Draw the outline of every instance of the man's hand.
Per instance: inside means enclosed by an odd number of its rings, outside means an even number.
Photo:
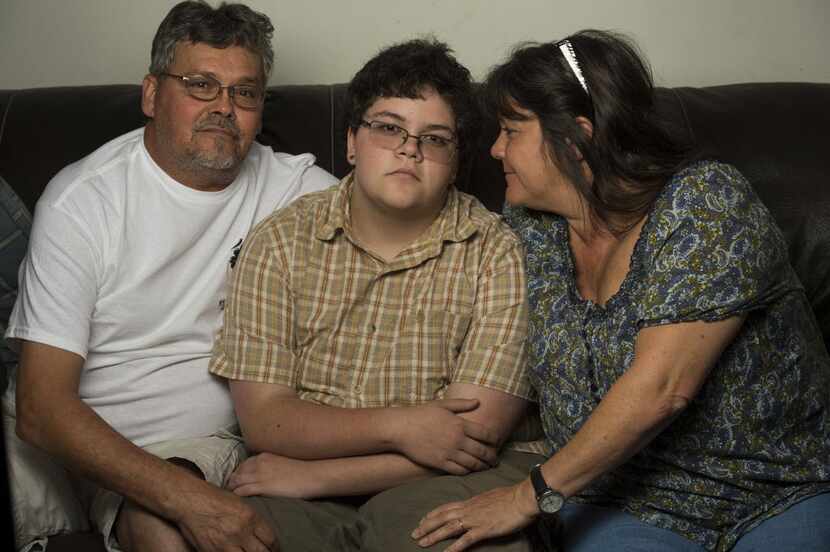
[[[294,459],[270,453],[261,453],[249,458],[239,465],[229,479],[228,488],[240,496],[251,496],[258,495],[287,497],[305,499],[317,498],[320,494],[317,488],[319,479],[310,472],[315,462]]]
[[[395,424],[394,443],[396,450],[418,464],[460,476],[489,468],[497,464],[498,435],[492,430],[478,423],[465,419],[457,414],[474,410],[480,405],[478,399],[441,399],[413,407],[393,409],[396,415]]]
[[[243,550],[245,552],[263,552],[279,550],[275,536],[268,523],[264,521],[254,509],[232,493],[212,487],[210,492],[194,494],[189,502],[190,506],[176,522],[185,538],[200,552],[218,552]]]
[[[127,440],[96,414],[77,394],[84,359],[77,354],[44,344],[24,340],[18,372],[17,391],[18,431],[25,440],[53,455],[71,471],[119,494],[155,518],[174,523],[189,542],[200,552],[223,552],[227,550],[251,552],[266,552],[275,543],[275,537],[269,525],[248,505],[232,493],[218,488],[196,476],[191,471],[152,455]]]

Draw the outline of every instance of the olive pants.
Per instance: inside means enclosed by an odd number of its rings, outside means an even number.
[[[374,551],[378,552],[433,551],[444,550],[451,541],[440,542],[427,549],[419,547],[409,536],[424,515],[433,509],[448,502],[464,500],[496,487],[513,485],[527,478],[531,468],[545,459],[539,455],[505,450],[497,467],[463,476],[445,475],[404,484],[368,497],[351,497],[310,500],[276,497],[254,497],[247,499],[271,524],[277,534],[281,552],[329,552]],[[499,539],[485,542],[474,548],[475,552],[529,552],[531,548],[529,537],[522,532]]]

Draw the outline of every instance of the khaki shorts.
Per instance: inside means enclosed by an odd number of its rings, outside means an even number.
[[[49,536],[95,530],[103,535],[107,550],[120,551],[114,532],[114,524],[123,501],[123,497],[69,473],[50,456],[16,437],[13,402],[3,397],[3,419],[9,468],[12,503],[17,549],[21,552],[45,550]],[[166,441],[144,447],[144,450],[164,459],[180,458],[193,463],[199,468],[207,481],[221,487],[235,468],[247,455],[237,428],[225,428],[210,436]]]

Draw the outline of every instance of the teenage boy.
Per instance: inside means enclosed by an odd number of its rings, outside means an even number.
[[[519,241],[499,218],[452,184],[474,143],[477,115],[470,73],[451,56],[447,45],[433,41],[415,40],[384,49],[356,74],[348,89],[348,160],[355,168],[336,188],[306,196],[262,222],[247,240],[235,269],[222,332],[214,350],[211,371],[230,380],[230,389],[247,445],[259,454],[239,467],[229,484],[238,495],[267,495],[252,502],[275,523],[282,550],[423,550],[408,536],[426,512],[449,499],[463,499],[490,488],[523,479],[540,458],[527,443],[501,448],[524,416],[530,392],[525,373],[526,296],[523,257]],[[527,542],[520,536],[497,545],[497,550],[527,550]]]

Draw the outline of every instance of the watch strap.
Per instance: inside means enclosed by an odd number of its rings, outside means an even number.
[[[537,499],[541,497],[546,492],[551,490],[551,489],[546,482],[541,472],[541,464],[538,464],[532,468],[530,473],[530,477]]]

